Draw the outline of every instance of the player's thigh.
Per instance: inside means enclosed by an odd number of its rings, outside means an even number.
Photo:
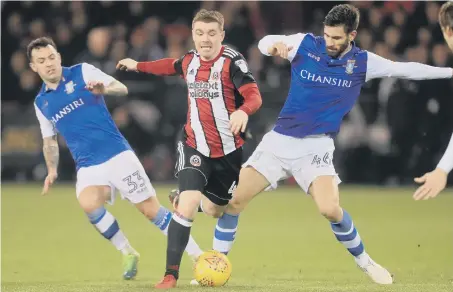
[[[333,139],[327,136],[322,136],[318,137],[309,137],[300,140],[298,147],[301,148],[301,156],[287,161],[291,166],[291,173],[301,188],[309,195],[309,189],[312,184],[318,177],[325,176],[333,176],[337,185],[341,182],[336,171],[333,163],[333,159],[335,148]]]
[[[80,205],[85,212],[89,213],[99,208],[104,205],[106,201],[112,200],[114,189],[110,183],[108,177],[108,173],[106,165],[103,164],[89,167],[82,167],[77,171],[76,194]]]
[[[182,142],[178,142],[177,161],[175,168],[175,176],[178,181],[178,186],[180,193],[187,191],[198,191],[203,193],[211,173],[211,167],[209,159],[194,149],[186,145]]]
[[[178,181],[178,188],[180,192],[179,198],[179,202],[176,210],[181,214],[189,218],[193,218],[200,203],[211,173],[211,167],[209,159],[194,149],[186,145],[182,142],[179,142],[177,148],[177,162],[175,168],[175,175]]]
[[[240,178],[237,192],[258,193],[266,189],[271,190],[278,188],[278,182],[289,177],[289,167],[283,159],[278,158],[272,146],[272,140],[267,138],[268,132],[249,158],[242,166],[243,167],[240,173]]]
[[[336,171],[333,163],[334,145],[332,140],[326,137],[316,141],[315,145],[311,145],[312,149],[310,149],[309,153],[298,159],[295,159],[292,163],[292,173],[296,181],[299,185],[306,193],[311,195],[316,203],[320,212],[324,215],[328,214],[329,216],[337,212],[339,204],[339,198],[338,185],[341,181]]]
[[[223,157],[210,159],[212,170],[204,194],[208,200],[212,203],[211,206],[214,207],[219,206],[216,208],[220,211],[219,207],[223,207],[227,205],[231,199],[234,191],[236,188],[239,181],[239,174],[241,169],[242,157],[242,148],[240,148]],[[207,207],[204,204],[203,207]]]
[[[136,155],[133,151],[128,150],[117,155],[107,162],[110,170],[109,178],[111,183],[120,193],[122,197],[134,204],[138,204],[156,196],[155,190],[150,181],[141,163]]]

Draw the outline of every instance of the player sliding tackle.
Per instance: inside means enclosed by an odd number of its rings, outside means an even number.
[[[449,68],[438,68],[416,63],[393,62],[357,47],[353,41],[356,36],[359,22],[359,12],[353,5],[336,5],[326,16],[324,22],[324,37],[301,33],[293,35],[268,35],[259,42],[259,51],[268,56],[277,56],[287,59],[291,62],[291,82],[288,96],[274,129],[265,135],[257,148],[241,170],[239,184],[226,210],[227,214],[238,215],[255,196],[267,188],[276,189],[278,181],[293,176],[301,188],[312,197],[320,212],[329,222],[335,237],[350,253],[359,267],[375,282],[381,284],[391,284],[393,280],[391,274],[384,268],[372,260],[365,250],[364,245],[349,213],[340,206],[338,185],[340,181],[333,164],[334,143],[333,138],[339,130],[342,119],[350,111],[359,95],[362,85],[368,80],[384,77],[396,77],[416,80],[442,78],[452,78],[453,70]]]
[[[84,63],[69,67],[62,67],[60,56],[52,39],[42,37],[33,41],[28,45],[27,52],[32,70],[37,73],[43,81],[43,85],[35,100],[36,115],[39,121],[44,142],[43,150],[48,171],[43,190],[44,195],[57,178],[59,151],[57,140],[57,131],[63,136],[75,161],[77,169],[76,193],[79,203],[93,226],[123,254],[124,279],[132,279],[136,275],[139,256],[119,227],[117,220],[104,207],[106,200],[113,204],[116,189],[166,235],[172,216],[171,212],[160,205],[150,181],[142,165],[129,144],[119,131],[106,107],[103,95],[125,96],[128,92],[126,86],[91,65]],[[190,256],[197,258],[202,252],[194,240],[190,239],[186,249]]]
[[[224,240],[232,240],[232,232],[237,224],[238,216],[223,212],[238,181],[242,160],[242,147],[244,140],[241,134],[245,131],[249,116],[261,107],[261,97],[254,79],[242,55],[229,47],[221,45],[225,34],[223,29],[224,21],[222,14],[216,11],[200,10],[193,19],[192,34],[196,51],[190,51],[178,60],[169,58],[150,62],[137,62],[130,59],[121,60],[117,68],[160,75],[180,75],[187,81],[189,110],[187,122],[184,128],[184,136],[178,144],[178,156],[176,170],[180,194],[174,203],[176,210],[169,227],[166,273],[163,279],[155,288],[171,288],[176,286],[183,249],[189,237],[191,227],[200,203],[204,212],[215,217],[220,217],[215,233],[218,240],[214,240],[214,250],[225,251]]]
[[[433,171],[427,173],[420,177],[415,178],[415,182],[422,184],[416,191],[412,197],[416,200],[425,200],[436,197],[446,186],[448,174],[453,168],[453,133],[449,143],[443,156],[437,166]],[[445,39],[449,47],[453,52],[453,2],[445,2],[442,6],[439,12],[439,22]]]

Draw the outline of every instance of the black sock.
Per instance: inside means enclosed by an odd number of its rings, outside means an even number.
[[[167,260],[166,271],[165,275],[172,274],[177,280],[179,276],[179,269],[183,254],[189,240],[191,227],[193,222],[193,220],[188,219],[179,214],[175,212],[171,221],[169,224],[168,231],[167,256]]]

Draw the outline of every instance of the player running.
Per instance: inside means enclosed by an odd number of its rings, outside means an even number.
[[[453,168],[453,133],[449,143],[443,156],[437,166],[433,171],[426,173],[423,176],[413,179],[418,183],[422,184],[416,191],[412,197],[416,200],[425,200],[436,197],[446,187],[448,174],[450,173]],[[449,47],[453,52],[453,2],[445,2],[442,6],[439,12],[439,22],[445,39]]]
[[[43,139],[43,150],[48,172],[43,189],[43,194],[47,193],[50,186],[56,181],[59,156],[59,149],[57,141],[57,131],[63,136],[76,163],[77,173],[76,193],[80,205],[95,228],[123,254],[124,279],[129,280],[136,276],[139,256],[119,227],[117,220],[104,207],[105,201],[113,204],[117,190],[166,235],[172,213],[160,204],[142,165],[129,144],[119,131],[105,105],[103,95],[124,96],[128,93],[127,87],[118,81],[91,65],[84,63],[68,67],[62,67],[61,58],[52,39],[43,37],[34,40],[28,45],[27,52],[32,70],[37,73],[43,81],[42,87],[35,100],[34,104]],[[190,239],[186,250],[191,257],[197,258],[202,252],[194,240]]]
[[[274,129],[265,135],[257,148],[241,170],[239,183],[225,212],[232,215],[238,215],[255,196],[267,188],[276,189],[278,181],[293,176],[301,188],[313,198],[321,214],[329,221],[334,234],[354,258],[358,266],[375,282],[381,284],[391,284],[394,280],[389,272],[371,259],[365,250],[360,236],[348,212],[340,207],[338,185],[340,181],[332,162],[334,149],[333,137],[339,130],[342,119],[350,111],[359,95],[362,85],[368,80],[384,77],[397,77],[417,80],[421,79],[452,78],[453,72],[452,68],[438,68],[416,63],[393,62],[357,47],[353,41],[356,36],[360,17],[358,9],[351,5],[337,5],[330,10],[324,21],[324,37],[301,33],[290,35],[270,35],[263,38],[258,45],[261,52],[269,56],[279,56],[291,61],[291,84],[287,99],[280,113]],[[231,226],[231,234],[229,246],[231,248],[237,226]]]
[[[187,242],[196,212],[200,205],[205,213],[220,218],[215,231],[214,250],[224,251],[223,241],[218,240],[230,235],[230,227],[237,224],[238,216],[222,213],[228,203],[237,184],[242,161],[242,147],[244,140],[241,134],[245,131],[249,116],[258,110],[262,102],[257,85],[242,55],[231,48],[221,45],[225,35],[223,28],[224,20],[222,14],[216,11],[201,10],[195,16],[192,23],[192,35],[196,50],[189,52],[179,59],[163,59],[152,62],[137,62],[130,59],[121,60],[117,68],[161,75],[180,75],[186,80],[188,88],[188,98],[189,108],[184,129],[184,136],[177,146],[178,155],[176,169],[176,174],[180,193],[175,204],[176,210],[169,226],[166,271],[163,279],[155,288],[171,288],[176,287],[183,249]]]

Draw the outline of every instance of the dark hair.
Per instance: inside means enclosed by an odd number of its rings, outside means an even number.
[[[449,28],[453,30],[453,2],[445,2],[441,7],[439,13],[439,23],[442,28]]]
[[[40,37],[30,42],[27,47],[27,56],[29,60],[30,61],[32,57],[31,54],[34,49],[39,48],[47,47],[49,45],[53,46],[56,50],[57,48],[52,38],[48,37]]]
[[[346,33],[350,33],[358,28],[360,17],[360,13],[358,9],[354,6],[349,4],[340,4],[342,5],[337,5],[332,8],[326,16],[324,21],[324,25],[329,26],[339,26],[344,25]]]

